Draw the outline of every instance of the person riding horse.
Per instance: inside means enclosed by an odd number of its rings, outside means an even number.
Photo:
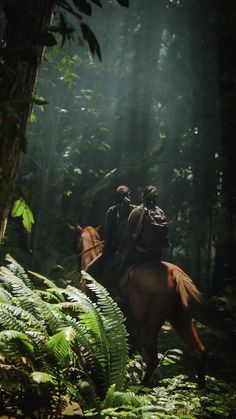
[[[96,278],[98,275],[102,274],[108,262],[114,259],[115,256],[122,251],[124,244],[124,233],[126,230],[126,226],[129,215],[134,208],[134,205],[131,204],[130,197],[130,190],[126,185],[121,185],[116,188],[115,205],[111,207],[107,210],[105,221],[104,229],[105,241],[104,247],[102,253],[93,260],[88,266],[86,270],[90,275]]]
[[[157,206],[158,198],[158,189],[154,186],[146,186],[141,194],[142,204],[134,209],[132,211],[129,216],[127,226],[127,234],[126,245],[124,249],[123,259],[128,263],[133,263],[141,261],[153,260],[160,261],[162,258],[162,249],[169,247],[168,238],[168,226],[166,217],[163,211]]]

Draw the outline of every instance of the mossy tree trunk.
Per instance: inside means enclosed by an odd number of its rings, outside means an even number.
[[[11,202],[15,187],[17,176],[22,154],[25,150],[26,146],[25,132],[32,104],[32,97],[34,94],[38,69],[43,55],[45,39],[55,5],[55,0],[22,0],[19,2],[12,0],[4,0],[4,10],[6,18],[6,24],[3,42],[0,82],[0,101],[1,105],[0,114],[0,123],[1,127],[0,132],[0,243],[2,243],[5,233],[7,221],[11,206]]]

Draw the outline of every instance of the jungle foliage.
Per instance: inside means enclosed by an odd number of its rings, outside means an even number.
[[[1,171],[0,182],[0,245],[3,243],[12,199],[15,189],[17,177],[22,156],[26,152],[27,144],[26,131],[33,104],[42,105],[49,103],[35,95],[35,88],[38,70],[46,47],[51,47],[58,44],[58,37],[61,38],[61,47],[68,40],[74,40],[75,27],[72,23],[74,17],[79,25],[79,43],[84,42],[88,45],[90,52],[95,55],[101,60],[101,53],[100,46],[93,32],[84,20],[84,16],[92,16],[92,6],[102,7],[102,1],[86,0],[48,0],[43,2],[39,0],[23,0],[19,3],[11,0],[2,0],[0,4],[0,117],[1,124],[0,131],[0,167]],[[115,4],[119,4],[128,7],[128,0],[118,0]]]
[[[49,104],[34,106],[27,134],[29,140],[15,199],[23,199],[32,210],[35,221],[31,237],[19,231],[19,220],[10,223],[4,253],[8,250],[33,269],[52,274],[58,265],[70,265],[70,272],[77,267],[71,256],[74,250],[73,226],[78,219],[81,224],[103,225],[105,211],[113,203],[114,189],[119,183],[127,183],[132,189],[134,202],[138,203],[141,188],[148,183],[158,185],[160,192],[160,206],[166,211],[169,221],[170,247],[165,257],[182,266],[206,294],[211,295],[233,282],[232,260],[235,248],[235,212],[229,187],[234,181],[233,165],[226,162],[230,153],[231,161],[236,154],[231,147],[231,134],[223,135],[221,121],[223,107],[231,108],[235,92],[219,88],[225,78],[233,83],[232,72],[225,59],[223,69],[219,59],[224,52],[219,48],[224,33],[230,40],[235,35],[231,23],[236,15],[233,6],[223,10],[217,2],[209,0],[199,7],[199,1],[154,1],[147,4],[140,0],[126,9],[120,8],[112,1],[93,10],[93,28],[103,52],[103,60],[100,64],[87,49],[79,49],[72,42],[64,44],[63,51],[56,47],[48,49],[37,81],[37,96]],[[232,118],[228,115],[228,128]],[[229,141],[229,148],[223,146]]]
[[[11,117],[0,132],[7,141],[0,144],[12,146],[17,135],[20,154],[26,153],[22,162],[5,242],[1,249],[0,294],[0,414],[28,416],[40,413],[43,417],[80,416],[100,418],[130,417],[145,418],[233,418],[235,414],[235,363],[231,344],[222,333],[201,328],[209,352],[207,392],[199,392],[193,378],[186,377],[186,364],[191,364],[191,359],[175,340],[169,330],[161,336],[161,362],[151,389],[140,386],[145,366],[140,356],[128,359],[127,337],[122,314],[103,287],[91,279],[91,292],[98,300],[94,303],[76,289],[78,278],[74,238],[74,226],[77,220],[83,225],[103,225],[105,211],[113,203],[115,186],[123,183],[131,186],[133,203],[139,203],[142,186],[153,183],[160,188],[160,207],[164,209],[169,220],[170,246],[164,258],[181,266],[206,295],[224,293],[214,299],[231,320],[235,315],[235,283],[234,264],[235,242],[235,125],[234,106],[236,93],[235,84],[235,60],[231,59],[236,37],[235,24],[236,9],[234,0],[229,0],[226,7],[218,0],[134,0],[126,10],[127,1],[106,0],[58,1],[55,19],[33,47],[41,51],[48,44],[36,83],[24,99],[28,77],[19,77],[19,89],[7,102],[7,113]],[[7,46],[1,44],[0,78],[2,99],[17,73],[11,71],[7,62],[33,69],[28,47],[5,54]],[[4,179],[7,188],[0,189],[7,201],[14,191],[7,174]],[[3,259],[7,251],[32,273],[28,273],[10,256],[6,267]],[[23,129],[29,122],[26,134],[14,128],[24,114]],[[33,13],[30,25],[20,25],[28,32],[38,14]],[[14,12],[16,2],[4,0]],[[3,164],[9,163],[5,152],[0,155]],[[22,13],[13,13],[9,20],[19,17],[27,16]],[[0,119],[6,114],[1,105]],[[41,7],[41,0],[34,0],[34,4]],[[18,170],[18,163],[9,166]],[[14,171],[12,181],[17,181]]]
[[[57,287],[55,283],[43,276],[34,272],[27,273],[9,254],[6,259],[7,263],[0,271],[0,414],[21,417],[59,418],[64,417],[89,417],[105,419],[120,417],[129,418],[203,418],[232,417],[236,409],[235,385],[213,376],[207,376],[207,391],[198,390],[195,383],[181,371],[181,359],[186,372],[186,357],[180,349],[165,349],[162,343],[163,354],[159,354],[160,360],[153,388],[143,387],[140,383],[146,366],[139,355],[128,359],[127,333],[124,324],[124,318],[117,305],[108,294],[107,290],[87,275],[88,286],[96,302],[92,302],[87,296],[74,287]],[[233,366],[232,359],[224,357],[224,362],[217,360],[219,369],[221,363],[228,373]]]

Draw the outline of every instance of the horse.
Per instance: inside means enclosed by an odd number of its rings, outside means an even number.
[[[101,241],[98,231],[99,227],[95,228],[91,226],[88,226],[84,229],[77,223],[75,227],[77,242],[76,249],[79,267],[79,270],[84,270],[92,260],[93,260],[102,252],[103,246],[104,241]]]
[[[140,330],[140,342],[146,354],[146,369],[143,381],[143,385],[149,385],[151,379],[158,365],[158,335],[163,324],[168,320],[172,326],[180,336],[190,347],[194,352],[197,362],[197,378],[199,388],[205,388],[205,373],[206,351],[198,335],[189,310],[189,303],[191,300],[199,304],[201,300],[201,295],[191,279],[186,273],[177,266],[167,262],[148,261],[139,263],[130,268],[128,274],[126,284],[126,294],[129,310]],[[103,242],[101,242],[97,229],[90,226],[77,231],[80,251],[81,268],[85,269],[89,262],[101,252]]]

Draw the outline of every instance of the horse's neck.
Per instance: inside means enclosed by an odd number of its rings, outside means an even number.
[[[81,237],[83,249],[83,251],[90,249],[94,244],[92,238],[90,234],[89,234],[86,230],[82,232]]]

